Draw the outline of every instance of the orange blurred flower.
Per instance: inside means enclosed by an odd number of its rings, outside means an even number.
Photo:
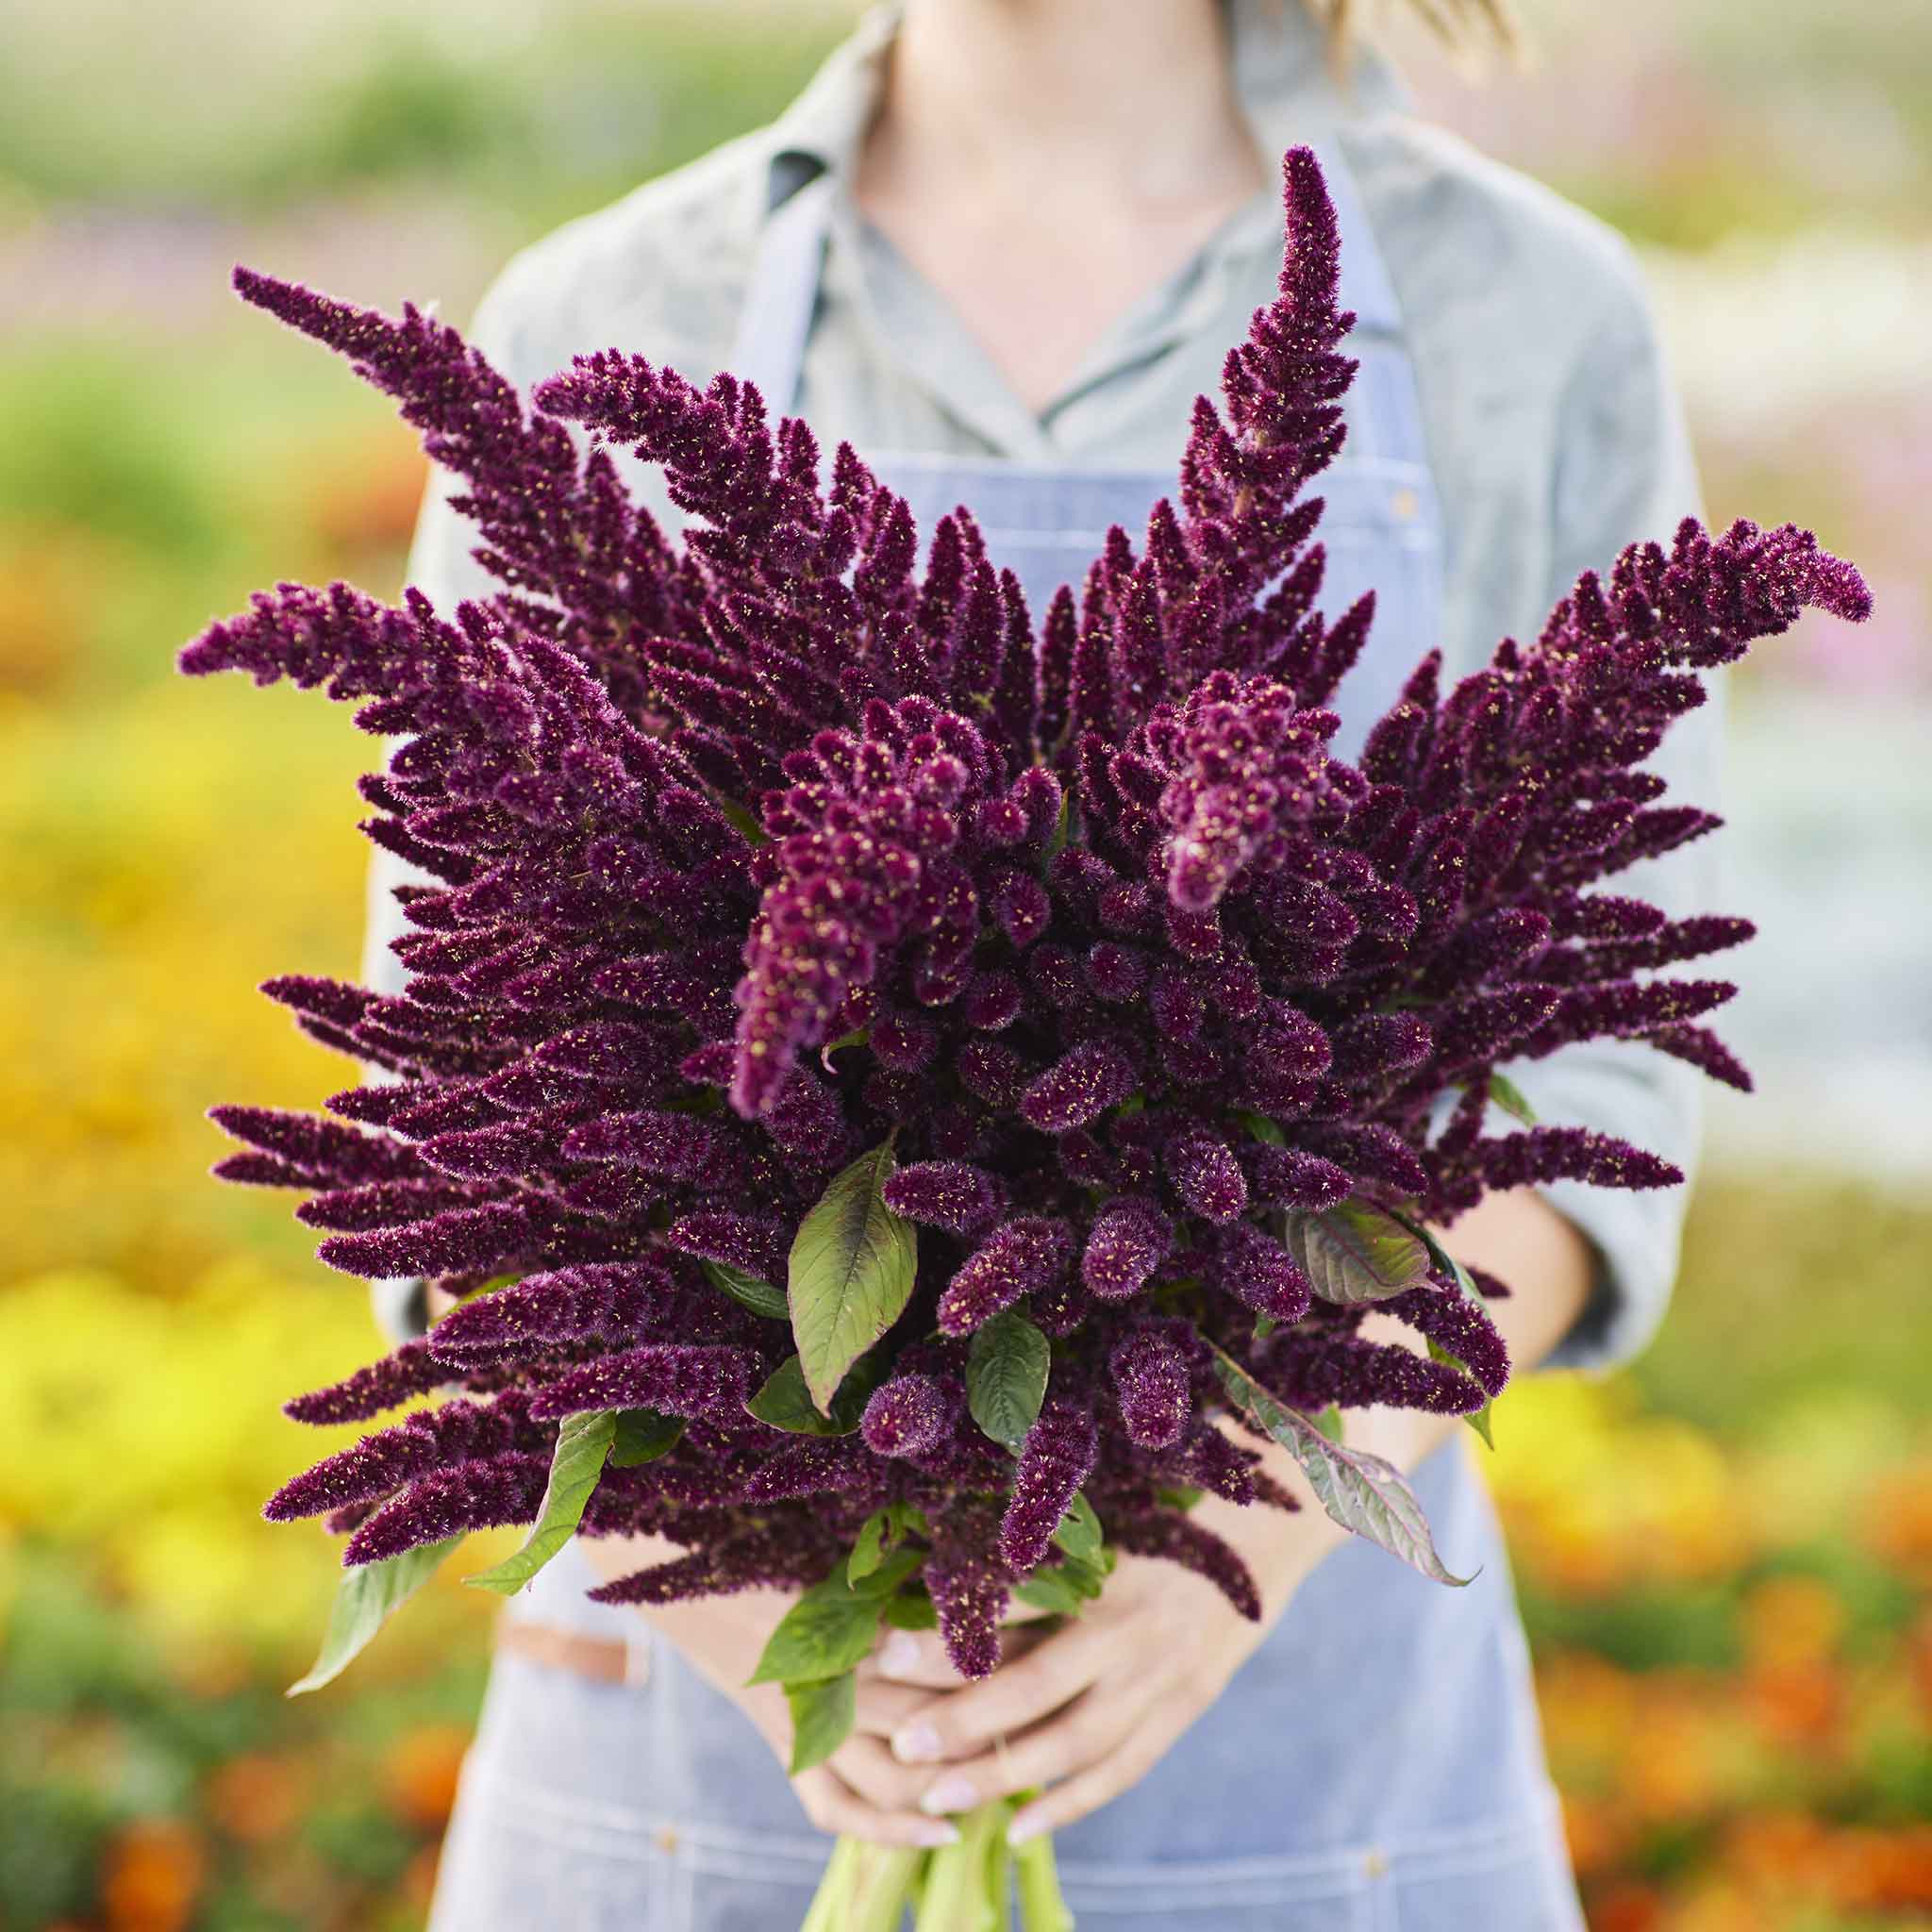
[[[1904,1660],[1924,1723],[1932,1726],[1932,1608],[1923,1614],[1907,1640],[1907,1653]]]
[[[1764,1902],[1748,1894],[1745,1890],[1720,1879],[1699,1883],[1677,1904],[1666,1922],[1671,1932],[1765,1932],[1769,1923],[1764,1915]]]
[[[175,1821],[156,1820],[137,1823],[121,1835],[107,1855],[101,1891],[102,1905],[108,1932],[185,1932],[206,1873],[206,1858],[200,1842],[186,1826]]]
[[[1826,1833],[1820,1820],[1799,1811],[1759,1811],[1733,1820],[1724,1836],[1723,1863],[1736,1875],[1781,1889],[1794,1889],[1817,1882]]]
[[[1592,1897],[1587,1916],[1591,1932],[1659,1932],[1664,1924],[1664,1898],[1654,1887],[1637,1881],[1625,1881]]]
[[[456,1725],[430,1725],[408,1733],[391,1750],[382,1774],[391,1807],[406,1821],[425,1830],[440,1830],[446,1823],[454,1803],[462,1757],[469,1742],[469,1732]]]
[[[1699,1712],[1658,1709],[1652,1714],[1632,1742],[1625,1767],[1632,1805],[1642,1817],[1657,1821],[1675,1821],[1708,1810],[1723,1791],[1706,1721]]]
[[[1834,1901],[1844,1907],[1878,1910],[1932,1908],[1932,1825],[1918,1825],[1898,1830],[1849,1829],[1833,1835],[1826,1870]]]
[[[1638,1692],[1635,1679],[1595,1654],[1578,1650],[1557,1653],[1542,1659],[1538,1672],[1539,1695],[1553,1754],[1562,1760],[1585,1756],[1595,1760],[1614,1760],[1637,1716]]]
[[[1566,1791],[1562,1796],[1563,1826],[1573,1865],[1581,1878],[1609,1871],[1627,1851],[1630,1835],[1612,1805],[1604,1800]]]
[[[0,551],[0,693],[44,694],[78,665],[86,646],[89,615],[85,590],[92,574],[112,561],[110,547],[89,533],[52,524],[22,533],[24,540]]]
[[[352,556],[402,551],[408,544],[428,476],[428,464],[413,441],[390,431],[347,449],[321,457],[310,473],[308,503],[308,522],[333,552]]]
[[[1923,1578],[1932,1579],[1932,1462],[1919,1460],[1884,1474],[1876,1483],[1864,1514],[1864,1534],[1873,1550],[1884,1560]]]
[[[1844,1607],[1830,1587],[1816,1576],[1795,1574],[1771,1576],[1752,1587],[1740,1608],[1740,1624],[1747,1657],[1754,1666],[1772,1669],[1817,1663],[1836,1655],[1845,1624]]]
[[[1745,1684],[1749,1710],[1756,1721],[1776,1742],[1790,1747],[1803,1746],[1815,1752],[1837,1744],[1845,1704],[1843,1677],[1836,1666],[1825,1660],[1760,1668],[1751,1673]]]
[[[211,1822],[230,1836],[248,1844],[267,1843],[286,1835],[297,1820],[308,1781],[296,1761],[261,1753],[240,1756],[217,1768],[208,1780],[207,1806]]]

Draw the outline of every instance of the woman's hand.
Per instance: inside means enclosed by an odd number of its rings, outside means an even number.
[[[891,1846],[934,1847],[957,1840],[955,1827],[917,1807],[924,1779],[893,1759],[885,1740],[930,1693],[860,1673],[854,1731],[831,1757],[791,1780],[807,1816],[818,1829]],[[745,1713],[782,1766],[790,1766],[793,1724],[782,1688],[774,1684],[746,1685],[774,1628],[796,1599],[791,1593],[769,1591],[651,1609],[644,1614],[656,1632],[669,1640],[696,1671]]]
[[[958,1814],[995,1798],[1046,1787],[1011,1823],[1010,1842],[1065,1826],[1121,1794],[1145,1775],[1218,1697],[1241,1666],[1263,1641],[1302,1580],[1342,1535],[1317,1507],[1289,1514],[1263,1507],[1241,1508],[1208,1497],[1197,1507],[1197,1519],[1241,1549],[1260,1589],[1264,1614],[1258,1624],[1235,1615],[1217,1588],[1166,1560],[1123,1555],[1096,1603],[1008,1659],[988,1679],[961,1688],[935,1637],[895,1633],[866,1668],[904,1685],[920,1684],[946,1694],[925,1697],[889,1736],[894,1759],[924,1772],[918,1804],[932,1815]],[[1293,1477],[1270,1457],[1271,1471],[1286,1483]]]
[[[808,1817],[819,1829],[896,1847],[934,1847],[954,1842],[958,1835],[952,1824],[919,1807],[930,1774],[895,1758],[887,1742],[918,1708],[932,1702],[931,1689],[887,1678],[870,1658],[858,1674],[857,1721],[851,1736],[828,1760],[791,1780]],[[764,1589],[637,1611],[711,1686],[743,1711],[783,1767],[789,1766],[793,1735],[789,1705],[779,1685],[746,1686],[775,1625],[797,1599],[793,1592]],[[607,1582],[677,1553],[673,1545],[642,1538],[595,1538],[579,1543],[592,1568]],[[1017,1661],[1038,1640],[1018,1630],[1009,1635],[1004,1656]],[[904,1633],[887,1632],[887,1644]]]
[[[1266,1634],[1265,1629],[1232,1614],[1219,1591],[1169,1561],[1124,1556],[1096,1603],[987,1679],[935,1697],[922,1690],[889,1736],[900,1775],[917,1774],[916,1803],[934,1815],[963,1813],[998,1797],[1041,1787],[1053,1788],[1016,1817],[1008,1834],[1012,1842],[1080,1818],[1137,1783],[1210,1705]],[[890,1644],[877,1662],[906,1684],[958,1685],[934,1639],[922,1637]]]

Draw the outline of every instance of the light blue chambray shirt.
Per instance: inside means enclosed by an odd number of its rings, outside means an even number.
[[[1401,85],[1378,55],[1363,54],[1345,100],[1336,92],[1319,32],[1295,7],[1229,0],[1238,93],[1264,151],[1276,154],[1319,131],[1341,142],[1400,299],[1444,517],[1447,547],[1443,649],[1450,676],[1477,667],[1505,634],[1529,638],[1584,567],[1605,568],[1628,541],[1668,536],[1699,497],[1688,440],[1636,263],[1621,238],[1549,192],[1408,112]],[[840,193],[797,406],[823,441],[1094,468],[1157,467],[1177,460],[1194,395],[1217,391],[1222,358],[1274,293],[1284,241],[1279,197],[1272,188],[1226,220],[1198,255],[1118,318],[1058,396],[1037,413],[1023,405],[940,295]],[[896,19],[891,5],[869,14],[779,121],[556,231],[512,259],[480,303],[469,338],[525,390],[586,352],[616,346],[706,381],[728,354],[763,220],[797,177],[825,168],[847,188]],[[1676,1269],[1685,1190],[1626,1193],[1562,1182],[1544,1191],[1591,1240],[1602,1262],[1596,1292],[1552,1365],[1607,1368],[1641,1350],[1663,1316]],[[1591,1125],[1691,1166],[1698,1135],[1697,1074],[1641,1045],[1596,1041],[1515,1071],[1543,1122]],[[425,507],[408,574],[441,608],[497,588],[470,556],[471,528],[447,508],[448,479],[438,477]],[[1714,907],[1717,883],[1704,841],[1618,881],[1678,914]],[[1685,800],[1715,803],[1717,706],[1680,724],[1656,763]],[[402,873],[380,856],[373,874],[366,977],[391,991],[404,976],[387,943],[403,926],[387,889]],[[403,1284],[378,1285],[378,1309],[392,1333],[422,1324]],[[626,458],[626,476],[657,511],[675,520],[657,475]]]

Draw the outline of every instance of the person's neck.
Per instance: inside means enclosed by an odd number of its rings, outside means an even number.
[[[921,187],[970,182],[980,204],[1026,203],[1047,189],[1058,201],[1103,193],[1123,203],[1157,206],[1236,198],[1265,184],[1266,173],[1236,96],[1224,8],[1215,0],[908,0],[889,57],[881,100],[866,143],[865,171],[923,200]]]

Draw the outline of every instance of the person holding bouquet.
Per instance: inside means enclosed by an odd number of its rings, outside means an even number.
[[[779,121],[560,230],[516,258],[484,299],[471,339],[524,390],[613,343],[701,381],[726,368],[830,442],[849,438],[928,530],[964,501],[1036,609],[1171,488],[1191,406],[1274,291],[1283,254],[1278,158],[1295,143],[1316,149],[1341,222],[1342,306],[1356,312],[1346,447],[1322,484],[1330,611],[1373,587],[1377,613],[1366,655],[1341,693],[1338,752],[1353,758],[1424,652],[1440,646],[1450,679],[1477,667],[1503,635],[1531,638],[1577,575],[1694,511],[1697,491],[1678,409],[1629,253],[1594,221],[1413,116],[1387,60],[1350,33],[1347,0],[910,0],[870,15]],[[933,1632],[890,1630],[859,1672],[855,1728],[828,1760],[788,1780],[791,1718],[777,1685],[744,1686],[790,1598],[765,1590],[644,1610],[588,1603],[584,1589],[652,1559],[619,1538],[582,1539],[511,1603],[438,1879],[436,1932],[719,1932],[800,1924],[834,1831],[892,1847],[942,1845],[989,1799],[1031,1792],[1009,1835],[1056,1832],[1067,1897],[1083,1928],[1158,1924],[1169,1932],[1566,1932],[1580,1925],[1499,1531],[1455,1416],[1380,1407],[1352,1418],[1348,1441],[1409,1471],[1446,1561],[1474,1583],[1447,1591],[1341,1531],[1321,1507],[1241,1510],[1209,1494],[1196,1513],[1243,1556],[1261,1594],[1259,1621],[1234,1618],[1200,1575],[1131,1553],[1078,1621],[1008,1625],[998,1670],[963,1686]],[[1676,1257],[1682,1191],[1618,1191],[1564,1181],[1492,1193],[1455,1224],[1457,1258],[1512,1287],[1491,1310],[1516,1365],[1606,1369],[1639,1350],[1663,1313]],[[1613,1134],[1687,1168],[1696,1137],[1691,1069],[1599,1041],[1542,1061],[1533,1097],[1541,1119]],[[444,480],[431,490],[408,573],[442,610],[491,590]],[[1710,801],[1716,724],[1708,707],[1674,729],[1657,764],[1690,799]],[[1709,904],[1702,844],[1643,866],[1637,891],[1674,914]],[[368,983],[398,991],[396,864],[378,862]],[[1459,34],[1507,38],[1494,0],[1435,0],[1424,9]],[[386,1283],[386,1319],[399,1335],[427,1321],[419,1287]],[[623,457],[627,485],[675,525],[658,474]],[[1271,1448],[1265,1473],[1306,1499],[1295,1461]]]

